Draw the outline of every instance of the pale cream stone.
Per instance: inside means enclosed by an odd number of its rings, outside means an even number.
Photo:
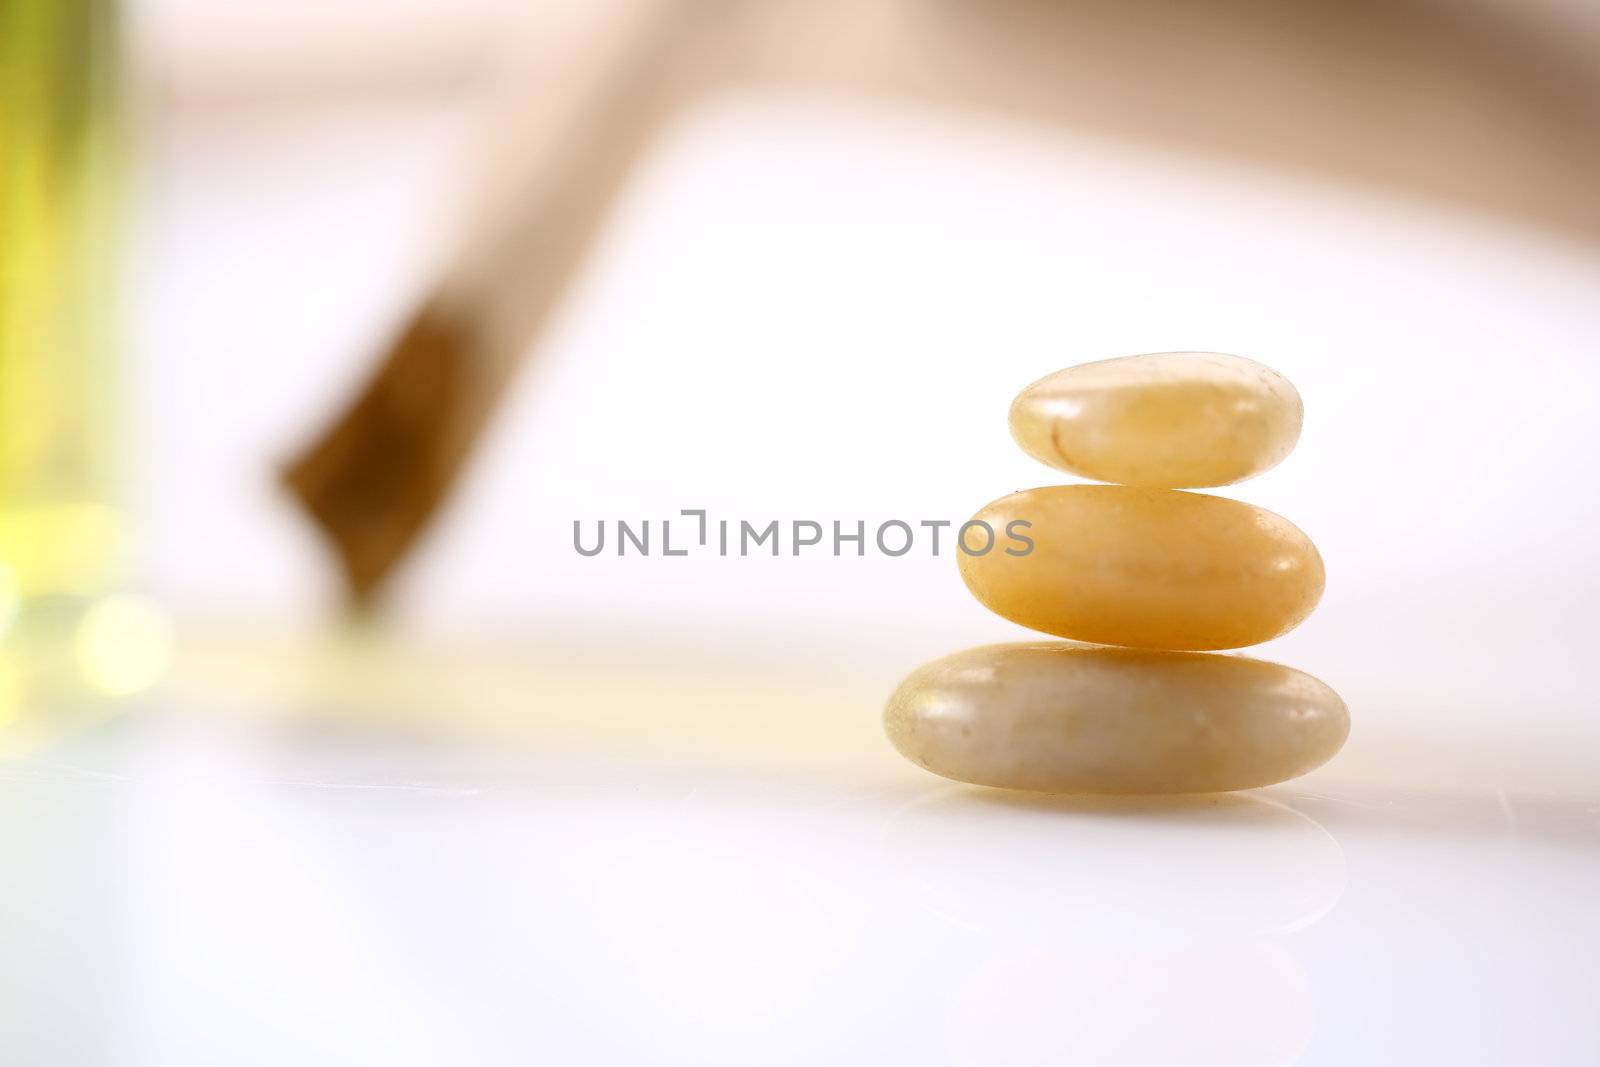
[[[1153,488],[1211,487],[1235,483],[1270,469],[1288,455],[1300,437],[1303,404],[1292,383],[1270,368],[1238,356],[1204,353],[1160,353],[1111,359],[1067,368],[1031,384],[1015,400],[1009,413],[1012,436],[1028,454],[1051,466],[1093,480]]]
[[[1069,485],[1025,490],[992,502],[973,516],[996,532],[994,543],[982,556],[957,552],[962,578],[979,601],[998,614],[1028,628],[1057,636],[1105,644],[1192,651],[1238,648],[1269,640],[1293,628],[1314,609],[1324,589],[1324,565],[1315,547],[1302,531],[1275,513],[1242,502],[1197,493],[1103,485]],[[987,539],[975,528],[962,541],[974,551],[985,547]]]
[[[1347,708],[1334,690],[1308,674],[1273,663],[1230,655],[1163,652],[1042,642],[973,648],[924,665],[903,681],[887,703],[884,726],[893,745],[908,759],[941,776],[978,785],[1057,793],[1132,794],[1217,792],[1265,786],[1304,774],[1330,759],[1344,743],[1349,727]]]

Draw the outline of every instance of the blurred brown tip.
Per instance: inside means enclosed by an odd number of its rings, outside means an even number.
[[[426,305],[410,322],[355,402],[308,448],[282,469],[282,481],[309,513],[336,555],[351,599],[358,605],[371,605],[387,579],[407,555],[447,495],[484,412],[472,380],[471,330],[458,318]]]

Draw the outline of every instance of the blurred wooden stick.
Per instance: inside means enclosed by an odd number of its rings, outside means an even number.
[[[682,88],[697,80],[692,63],[702,18],[713,6],[680,0],[596,0],[562,7],[539,27],[532,56],[516,55],[539,82],[539,96],[504,113],[509,120],[489,132],[490,156],[474,217],[453,261],[384,356],[358,398],[316,441],[284,468],[283,480],[315,520],[337,555],[352,600],[370,602],[441,504],[523,354],[557,304],[631,164]]]
[[[372,598],[438,509],[506,383],[563,293],[630,164],[666,118],[711,88],[750,83],[850,90],[1011,115],[1055,128],[1092,129],[1380,187],[1522,219],[1592,243],[1600,239],[1600,74],[1471,11],[1400,0],[1207,0],[592,0],[548,6],[556,21],[542,26],[535,88],[520,95],[511,132],[492,139],[489,190],[456,260],[410,321],[352,407],[287,469],[285,479],[329,537],[356,601]]]

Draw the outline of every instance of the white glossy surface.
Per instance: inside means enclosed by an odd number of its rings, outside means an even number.
[[[530,736],[485,745],[434,728],[401,742],[386,728],[322,718],[255,718],[195,707],[137,716],[0,773],[6,951],[0,961],[11,1061],[33,1064],[369,1063],[948,1063],[1333,1064],[1399,1062],[1589,1064],[1599,1044],[1593,998],[1600,979],[1600,923],[1590,905],[1599,874],[1596,795],[1497,787],[1494,776],[1454,786],[1360,781],[1369,768],[1337,762],[1308,780],[1250,794],[1185,800],[1124,801],[1020,797],[949,784],[898,764],[863,706],[856,735],[848,702],[823,715],[825,735],[852,740],[839,760],[781,745],[695,753],[695,730],[677,750]],[[730,715],[760,707],[763,689],[747,680],[725,685]]]

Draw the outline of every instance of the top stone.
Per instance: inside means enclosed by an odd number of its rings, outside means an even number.
[[[1271,469],[1295,447],[1301,428],[1304,405],[1289,380],[1262,364],[1232,355],[1182,352],[1137,355],[1077,365],[1044,377],[1023,390],[1010,409],[1010,431],[1025,452],[1048,465],[1093,480],[1150,488],[1200,488],[1233,484]]]

